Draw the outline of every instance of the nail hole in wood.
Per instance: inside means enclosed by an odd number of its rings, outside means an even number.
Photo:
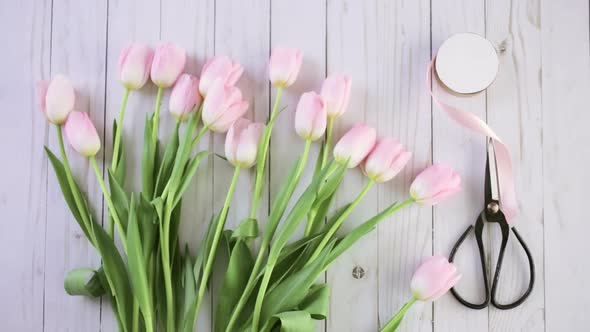
[[[352,271],[352,276],[356,279],[362,279],[365,275],[365,271],[362,267],[358,266],[355,266]]]

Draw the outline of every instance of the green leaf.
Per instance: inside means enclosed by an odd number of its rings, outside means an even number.
[[[258,237],[259,232],[257,219],[253,218],[247,218],[242,220],[236,229],[231,233],[231,238],[238,239],[252,239]]]
[[[143,255],[143,250],[136,211],[134,194],[130,202],[128,227],[127,232],[127,248],[129,273],[133,290],[133,294],[138,303],[146,325],[149,331],[153,331],[153,320],[154,322],[151,292],[147,276],[146,259]]]
[[[286,311],[272,316],[270,320],[265,324],[261,330],[263,332],[276,331],[276,328],[272,328],[277,325],[280,326],[280,332],[311,332],[315,331],[316,325],[309,312],[305,311]]]
[[[153,197],[154,191],[154,180],[156,152],[156,146],[153,145],[151,137],[152,133],[153,124],[153,120],[150,116],[146,114],[146,118],[144,130],[144,140],[142,154],[142,191],[149,197]]]
[[[95,227],[95,235],[98,249],[103,260],[103,269],[111,287],[112,293],[114,298],[117,302],[117,307],[118,313],[125,331],[129,331],[131,325],[132,313],[132,303],[133,295],[129,281],[129,277],[125,268],[125,263],[120,254],[113,241],[102,227]]]
[[[326,261],[326,268],[337,258],[348,249],[361,238],[365,235],[372,231],[380,221],[387,217],[397,208],[398,204],[399,203],[395,202],[378,214],[374,216],[365,222],[356,227],[345,236],[339,240],[333,249],[330,253],[328,258]]]
[[[179,127],[175,125],[175,129],[165,149],[164,155],[159,169],[156,181],[155,190],[156,196],[161,195],[166,183],[167,183],[171,174],[173,166],[179,143],[179,136],[178,131]]]
[[[313,206],[319,186],[325,181],[324,186],[334,186],[334,183],[341,181],[345,169],[345,165],[340,165],[336,167],[335,176],[331,176],[326,181],[326,175],[330,173],[334,168],[335,164],[332,161],[329,166],[324,169],[310,184],[294,206],[285,220],[284,225],[279,232],[271,248],[271,252],[269,256],[269,261],[271,261],[273,257],[276,259],[281,251],[297,228],[302,220]]]
[[[80,268],[69,271],[64,281],[64,288],[69,295],[75,296],[80,295],[94,297],[98,297],[105,294],[105,289],[102,284],[99,276],[99,272],[89,268]]]
[[[197,294],[196,283],[194,279],[193,267],[188,247],[187,244],[185,248],[185,253],[183,261],[183,277],[182,284],[184,291],[183,321],[190,321],[191,325],[194,320],[191,316],[192,309],[196,304]],[[191,319],[187,320],[190,316]]]
[[[119,217],[124,229],[127,229],[127,221],[129,217],[129,212],[128,208],[130,204],[128,199],[127,194],[122,187],[111,170],[108,170],[109,181],[110,191],[111,196],[116,212]]]
[[[323,320],[327,318],[329,312],[330,300],[330,295],[331,291],[329,286],[326,284],[321,284],[312,286],[308,294],[304,300],[298,305],[299,309],[303,310],[310,313],[311,317],[317,320]]]
[[[296,174],[298,166],[301,161],[301,156],[291,168],[289,175],[285,179],[277,196],[275,197],[268,220],[265,226],[263,243],[269,243],[272,238],[288,204],[293,194],[295,188]]]
[[[340,164],[338,168],[333,172],[328,172],[328,178],[323,185],[322,184],[318,193],[317,202],[321,202],[331,197],[339,186],[343,178],[343,175],[346,170],[345,164]]]
[[[123,136],[121,133],[119,148],[117,166],[116,170],[112,170],[118,182],[124,185],[126,166],[126,158],[124,158],[124,151]],[[113,136],[112,141],[114,145],[117,130],[119,129],[115,118],[113,121]],[[114,146],[113,147],[113,156],[114,154]]]
[[[173,206],[174,208],[178,204],[189,185],[191,180],[195,173],[202,159],[210,154],[208,150],[197,153],[197,154],[190,162],[187,167],[181,180],[179,188],[175,192],[175,200]]]
[[[284,279],[292,273],[298,271],[303,267],[306,260],[310,254],[306,249],[308,249],[310,244],[324,234],[322,233],[319,233],[305,237],[286,246],[281,252],[271,278],[270,284],[272,285],[270,289],[272,289]]]
[[[74,197],[68,182],[66,172],[64,167],[61,161],[53,154],[49,148],[45,147],[46,153],[53,167],[55,173],[62,192],[64,198],[71,212],[75,219],[78,223],[88,239],[90,239],[88,226],[85,223],[79,211],[75,202]]]
[[[318,259],[313,262],[309,265],[296,273],[292,274],[267,294],[264,300],[261,312],[260,321],[265,322],[272,316],[276,314],[287,310],[291,310],[304,300],[308,293],[310,287],[321,273],[329,252],[335,243],[330,242],[322,251]]]
[[[137,216],[139,223],[140,234],[142,239],[143,255],[146,258],[150,257],[150,254],[154,251],[157,240],[157,235],[159,230],[156,218],[157,218],[157,213],[153,205],[148,200],[142,192],[139,196],[137,207]]]
[[[238,302],[251,274],[254,263],[250,250],[243,240],[238,240],[233,248],[218,297],[218,303],[215,316],[214,332],[224,332],[232,314],[234,308]]]

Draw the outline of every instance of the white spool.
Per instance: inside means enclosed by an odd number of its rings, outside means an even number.
[[[492,84],[496,77],[498,71],[499,61],[498,55],[492,43],[486,39],[474,33],[459,33],[452,36],[441,45],[436,56],[435,65],[436,73],[439,79],[446,87],[455,92],[463,94],[467,94],[476,93],[484,90]]]

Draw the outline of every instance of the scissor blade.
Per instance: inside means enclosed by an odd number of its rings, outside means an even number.
[[[493,139],[489,138],[488,141],[487,150],[488,173],[490,196],[490,198],[495,201],[499,202],[500,198],[498,176],[496,158],[494,145],[493,143]]]

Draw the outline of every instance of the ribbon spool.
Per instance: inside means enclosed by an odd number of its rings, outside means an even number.
[[[490,41],[474,33],[460,33],[454,35],[445,41],[440,47],[436,55],[435,66],[436,75],[441,84],[449,90],[457,94],[475,94],[485,90],[493,83],[497,75],[499,64],[498,54]]]
[[[442,101],[432,93],[432,72],[434,71],[441,86],[451,93],[462,96],[468,96],[485,90],[493,83],[497,75],[499,66],[499,57],[492,43],[486,39],[474,33],[457,33],[442,43],[436,55],[430,63],[427,73],[427,88],[432,98],[433,102],[451,118],[464,127],[493,139],[495,148],[502,208],[508,222],[512,227],[514,219],[518,212],[517,203],[514,188],[512,165],[509,150],[496,133],[482,120],[473,114],[454,107]]]

